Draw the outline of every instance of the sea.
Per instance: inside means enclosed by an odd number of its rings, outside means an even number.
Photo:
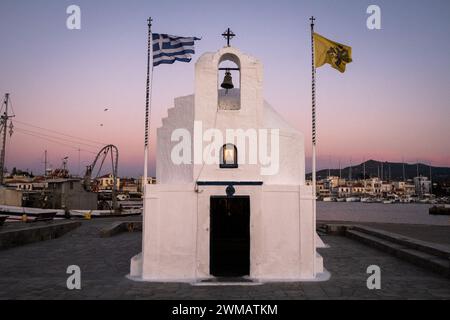
[[[317,201],[317,220],[328,221],[340,221],[363,222],[393,223],[410,224],[442,225],[446,226],[450,226],[450,216],[440,215],[430,215],[428,211],[431,205],[423,204],[393,204],[373,203],[343,202],[325,202]]]

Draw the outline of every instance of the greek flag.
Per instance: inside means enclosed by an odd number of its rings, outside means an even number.
[[[194,45],[194,41],[201,39],[194,37],[182,37],[165,34],[152,33],[153,45],[153,66],[157,66],[161,64],[172,64],[176,61],[187,62],[191,62],[191,54],[195,54]]]

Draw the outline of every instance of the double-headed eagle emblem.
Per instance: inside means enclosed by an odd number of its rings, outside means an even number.
[[[334,47],[331,47],[327,52],[327,54],[331,59],[336,66],[340,67],[340,66],[342,62],[349,63],[353,60],[349,57],[349,53],[347,49],[345,49],[342,45],[338,45]]]

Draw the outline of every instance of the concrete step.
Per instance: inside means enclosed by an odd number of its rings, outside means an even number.
[[[18,227],[11,225],[2,227],[0,231],[0,250],[28,244],[36,242],[54,239],[58,238],[75,229],[81,226],[81,221],[73,221],[60,220],[39,224],[19,224]]]
[[[396,243],[388,239],[385,239],[372,234],[353,229],[346,229],[345,235],[350,238],[357,240],[365,244],[383,251],[421,267],[428,269],[446,277],[450,277],[450,259],[438,256],[412,248],[399,243]]]
[[[374,236],[403,246],[429,254],[434,256],[439,257],[446,259],[450,259],[450,247],[443,245],[427,242],[390,232],[365,226],[356,225],[349,228],[354,230]]]

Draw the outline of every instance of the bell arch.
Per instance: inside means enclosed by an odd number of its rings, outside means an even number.
[[[218,110],[241,110],[241,63],[239,57],[232,53],[225,53],[220,58],[218,64],[218,81],[217,85],[218,95]]]

